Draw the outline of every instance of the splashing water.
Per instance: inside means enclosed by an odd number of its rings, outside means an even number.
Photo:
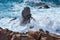
[[[31,5],[27,5],[28,3],[26,2],[30,1],[29,2],[33,0],[25,0],[21,3],[15,2],[10,3],[12,2],[2,3],[0,3],[0,27],[4,28],[5,29],[6,28],[13,31],[18,32],[28,32],[29,30],[38,31],[40,29],[42,29],[46,31],[47,30],[52,33],[59,34],[60,34],[60,10],[59,12],[60,8],[60,7],[51,7],[48,9],[38,9],[38,6],[37,8],[33,7],[30,6]],[[21,18],[21,13],[23,9],[25,6],[29,6],[30,7],[31,11],[32,17],[35,18],[36,21],[35,22],[32,18],[31,21],[30,23],[25,25],[26,26],[20,26]],[[36,3],[37,2],[41,2],[41,0],[39,0],[35,1],[37,0],[32,1]],[[10,21],[14,18],[18,18],[16,20]],[[31,28],[30,30],[30,26],[33,26],[32,30]]]

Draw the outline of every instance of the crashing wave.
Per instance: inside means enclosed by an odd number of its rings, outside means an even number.
[[[47,4],[47,5],[52,6],[60,5],[60,1],[58,0],[24,0],[24,3],[31,6],[39,6]]]
[[[34,28],[32,30],[38,30],[40,26],[40,28],[42,28],[43,30],[47,30],[51,32],[60,33],[60,30],[58,30],[60,28],[60,21],[59,21],[60,19],[59,19],[60,18],[60,14],[59,14],[60,12],[59,10],[60,10],[60,8],[52,8],[52,7],[50,9],[37,9],[37,8],[35,8],[35,6],[40,6],[40,5],[44,5],[47,4],[49,6],[51,4],[51,5],[54,5],[54,4],[52,4],[53,2],[52,0],[50,1],[51,0],[45,1],[45,0],[37,0],[37,3],[36,0],[33,0],[33,1],[32,0],[23,0],[23,2],[22,3],[18,3],[19,0],[16,0],[16,2],[11,0],[9,1],[12,1],[12,3],[11,2],[6,3],[6,2],[4,3],[4,1],[3,0],[0,1],[1,3],[0,3],[0,18],[2,18],[0,21],[0,27],[2,27],[2,28],[7,28],[11,30],[16,31],[16,32],[24,32],[29,30],[28,26],[32,25],[33,26],[34,25]],[[20,20],[19,19],[21,17],[21,12],[26,5],[29,5],[29,7],[31,8],[31,12],[33,17],[36,19],[36,22],[33,21],[32,20],[30,25],[28,24],[26,27],[22,27],[19,25],[19,22]],[[16,17],[19,17],[15,20],[10,22],[10,20]],[[31,7],[31,6],[34,6],[34,7]],[[49,1],[50,3],[48,4]],[[47,19],[47,17],[49,18]],[[10,26],[8,27],[8,26]],[[6,0],[5,0],[6,1]],[[57,1],[57,0],[56,0]],[[60,2],[60,1],[59,1]],[[52,3],[51,2],[52,2]],[[40,4],[39,4],[40,3]],[[38,5],[37,4],[38,4]],[[3,18],[4,17],[4,18]],[[37,18],[38,17],[38,18]],[[8,20],[8,21],[7,21]],[[16,25],[15,24],[16,24]],[[58,25],[59,24],[59,25]],[[20,29],[21,28],[21,29]],[[14,30],[13,29],[14,29]],[[17,30],[18,29],[18,30]]]
[[[22,0],[0,0],[0,3],[4,3],[11,2],[19,2],[20,3],[24,1]]]

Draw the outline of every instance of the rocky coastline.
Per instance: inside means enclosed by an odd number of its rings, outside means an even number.
[[[60,35],[53,34],[48,32],[49,31],[43,31],[41,28],[40,30],[35,32],[30,30],[31,31],[29,31],[25,33],[14,32],[10,30],[6,29],[0,28],[0,40],[60,40]]]

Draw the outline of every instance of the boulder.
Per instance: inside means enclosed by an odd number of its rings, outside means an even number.
[[[51,8],[47,5],[44,5],[44,8]]]
[[[25,24],[30,23],[31,13],[30,12],[30,8],[29,7],[25,7],[23,11],[22,12],[22,20],[21,24]]]
[[[12,35],[7,34],[0,32],[0,40],[11,40],[12,36]]]

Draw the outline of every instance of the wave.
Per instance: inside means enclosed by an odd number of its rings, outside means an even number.
[[[60,3],[60,0],[24,0],[26,1],[33,2],[31,1],[36,2],[48,2],[58,4]]]
[[[16,2],[20,3],[24,1],[22,0],[0,0],[0,3],[4,3],[11,2]]]
[[[35,6],[33,7],[38,6],[42,6],[46,4],[50,6],[53,6],[60,5],[60,0],[0,0],[0,7],[8,7],[6,8],[13,6],[13,3],[17,3],[21,4],[22,3],[26,5],[33,6],[31,7]]]
[[[52,7],[49,9],[39,9],[35,8],[35,6],[38,6],[47,4],[48,6],[48,4],[55,5],[53,4],[58,2],[59,4],[60,1],[55,0],[57,1],[51,0],[22,0],[24,1],[18,0],[1,0],[0,3],[0,19],[1,17],[0,23],[0,27],[5,28],[7,28],[14,31],[19,32],[24,32],[29,30],[28,26],[31,25],[35,27],[31,30],[39,30],[37,29],[41,28],[45,30],[49,30],[47,31],[54,33],[59,33],[60,35],[60,14],[58,13],[60,13],[59,9],[60,11],[60,8],[52,8]],[[31,9],[32,17],[33,17],[37,20],[36,21],[35,23],[32,19],[31,24],[26,25],[26,27],[21,27],[19,24],[19,20],[20,22],[19,18],[21,17],[21,11],[23,10],[24,6],[27,6],[25,5],[29,5],[30,9]],[[17,19],[11,22],[9,21],[15,17],[19,17]],[[18,2],[21,1],[21,3]],[[33,6],[34,6],[34,7],[30,7]],[[50,3],[48,3],[48,2],[49,2]],[[39,5],[37,5],[37,4],[38,4]],[[2,17],[3,17],[3,18],[2,19]],[[9,26],[9,27],[8,28],[8,26]],[[20,30],[20,28],[21,28],[21,29]]]
[[[24,0],[24,1],[27,5],[34,6],[37,4],[38,5],[45,5],[46,4],[51,6],[60,5],[60,0]]]
[[[60,4],[60,0],[0,0],[0,3],[4,3],[11,2],[16,2],[20,3],[27,2],[36,2],[34,3],[38,2],[36,3],[41,2],[48,2],[56,4]]]

